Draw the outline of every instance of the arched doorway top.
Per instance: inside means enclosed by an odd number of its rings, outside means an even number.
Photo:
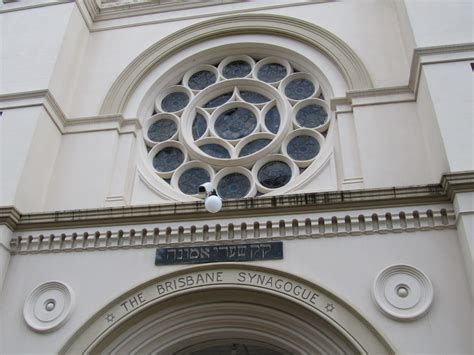
[[[237,34],[270,34],[295,39],[315,48],[323,53],[334,62],[341,72],[350,90],[359,90],[372,88],[373,86],[369,73],[361,60],[353,50],[342,40],[330,32],[314,24],[294,18],[285,16],[265,14],[244,14],[217,18],[195,24],[178,31],[164,38],[148,48],[132,61],[117,78],[109,90],[101,107],[100,114],[114,114],[123,112],[130,96],[145,76],[163,59],[193,44],[215,38]]]
[[[125,293],[103,308],[80,328],[62,349],[60,353],[90,353],[110,334],[146,310],[176,298],[198,292],[203,292],[215,290],[229,290],[257,292],[262,295],[266,294],[305,308],[326,323],[348,341],[361,353],[394,353],[393,349],[382,335],[363,317],[353,308],[334,294],[308,281],[291,274],[272,269],[243,264],[217,263],[192,267],[168,274],[149,281]]]

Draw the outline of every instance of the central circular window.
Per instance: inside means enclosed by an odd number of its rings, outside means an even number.
[[[149,161],[157,176],[185,195],[196,195],[200,185],[211,180],[222,198],[236,198],[251,197],[275,191],[292,183],[316,160],[325,142],[325,136],[330,122],[331,114],[318,81],[311,73],[298,71],[289,61],[276,57],[255,58],[247,55],[226,57],[218,63],[208,63],[191,68],[173,84],[166,87],[157,95],[153,114],[144,124],[144,139],[149,151]]]

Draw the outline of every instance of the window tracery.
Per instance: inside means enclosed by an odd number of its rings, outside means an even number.
[[[177,85],[170,85],[159,92],[155,100],[154,114],[147,119],[144,128],[144,140],[149,150],[148,159],[156,174],[182,194],[194,196],[202,183],[212,181],[223,198],[237,198],[250,197],[275,191],[289,184],[314,162],[325,143],[325,136],[332,116],[317,79],[312,73],[300,72],[287,60],[277,57],[257,58],[245,55],[227,56],[218,63],[209,63],[191,68],[177,80]]]

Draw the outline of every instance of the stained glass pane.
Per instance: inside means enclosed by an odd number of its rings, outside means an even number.
[[[327,113],[325,108],[321,106],[316,104],[311,104],[313,105],[308,105],[302,108],[297,112],[296,117],[296,122],[303,127],[314,128],[319,126],[325,123],[328,117],[328,113]]]
[[[227,92],[229,93],[225,93],[214,98],[207,102],[204,106],[204,108],[212,108],[217,107],[223,104],[229,100],[232,96],[233,93],[231,92]]]
[[[251,72],[251,65],[245,61],[241,60],[237,60],[230,63],[225,66],[223,70],[223,76],[228,79],[235,78],[245,77],[247,75]]]
[[[169,94],[162,100],[161,104],[163,111],[168,112],[175,112],[185,108],[189,101],[189,98],[187,94],[182,92],[175,92],[170,94]]]
[[[210,143],[212,144],[206,144],[202,145],[199,147],[202,151],[211,156],[224,159],[226,158],[230,158],[230,155],[227,149],[222,146],[218,144]]]
[[[265,124],[268,130],[273,133],[275,134],[278,132],[280,124],[280,117],[279,112],[276,106],[274,106],[266,113],[265,118]]]
[[[291,139],[287,146],[288,155],[292,158],[296,160],[308,160],[312,159],[319,153],[320,147],[319,143],[315,137],[305,135],[301,135]]]
[[[218,194],[223,198],[241,198],[247,195],[250,190],[251,185],[249,179],[245,175],[238,173],[232,173],[225,176],[219,181],[217,188]]]
[[[276,63],[270,63],[262,66],[259,70],[257,74],[258,79],[269,83],[276,82],[282,79],[287,75],[287,71],[285,67],[283,65]]]
[[[189,78],[188,83],[189,87],[194,90],[201,90],[216,82],[216,76],[213,72],[205,70],[201,71],[199,71],[195,73]]]
[[[241,157],[249,155],[260,150],[269,144],[272,141],[269,139],[262,138],[260,139],[256,139],[252,141],[247,144],[240,150],[239,155]]]
[[[285,90],[285,95],[290,98],[296,100],[301,100],[310,97],[314,93],[315,89],[314,84],[310,81],[306,79],[296,79],[291,81],[286,85]]]
[[[161,142],[169,139],[176,133],[177,129],[177,125],[173,120],[169,119],[161,119],[151,124],[148,130],[148,138],[155,142]]]
[[[254,114],[250,110],[240,107],[230,109],[219,115],[215,123],[215,129],[218,135],[222,138],[232,140],[241,138],[246,136],[253,132],[257,124],[257,120]]]
[[[153,159],[153,165],[156,170],[162,172],[168,172],[174,170],[182,164],[184,160],[184,156],[183,152],[179,149],[174,147],[166,147],[158,152]]]
[[[205,169],[196,167],[185,171],[180,177],[178,181],[178,186],[183,193],[191,195],[197,194],[199,186],[205,183],[210,181],[210,176],[209,172]]]
[[[262,166],[258,172],[257,177],[259,182],[264,186],[272,189],[281,187],[285,185],[290,181],[292,174],[291,169],[286,163],[279,161],[274,161],[266,163]]]
[[[249,91],[242,91],[241,90],[240,95],[242,98],[244,100],[250,103],[262,103],[270,101],[268,100],[270,99],[261,94],[255,92]]]
[[[207,128],[207,122],[205,118],[200,114],[198,112],[195,117],[194,122],[193,120],[192,131],[193,139],[196,140],[203,136]]]

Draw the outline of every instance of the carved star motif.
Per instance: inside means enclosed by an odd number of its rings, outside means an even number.
[[[335,308],[333,304],[332,303],[328,303],[325,307],[326,311],[328,312],[332,312]]]
[[[105,318],[107,321],[108,322],[110,323],[114,321],[115,317],[113,314],[114,313],[108,313]]]

